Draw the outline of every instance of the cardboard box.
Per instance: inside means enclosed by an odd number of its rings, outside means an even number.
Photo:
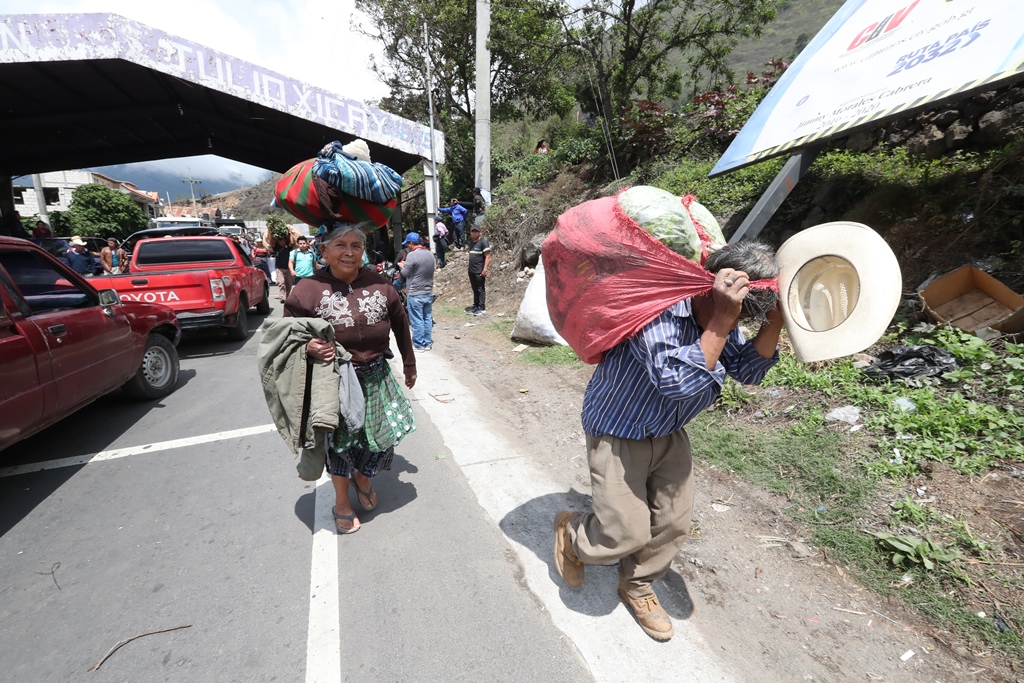
[[[934,280],[917,293],[927,314],[938,322],[947,322],[958,328],[983,337],[992,336],[988,328],[1004,333],[1014,333],[1024,331],[1024,297],[1014,292],[990,275],[968,264]]]

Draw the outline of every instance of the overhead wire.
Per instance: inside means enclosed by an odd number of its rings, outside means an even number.
[[[601,130],[606,147],[613,174],[617,182],[621,179],[618,166],[611,134],[610,127],[608,123],[608,112],[606,112],[598,92],[594,84],[594,80],[592,74],[595,70],[593,63],[587,60],[586,72],[597,111],[600,116]],[[570,23],[570,28],[575,29]]]

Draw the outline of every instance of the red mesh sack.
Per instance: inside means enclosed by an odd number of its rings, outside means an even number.
[[[670,250],[621,211],[615,196],[585,202],[559,216],[556,227],[542,245],[548,310],[554,327],[585,363],[599,363],[605,352],[635,334],[644,326],[677,302],[710,291],[715,276],[697,264]]]

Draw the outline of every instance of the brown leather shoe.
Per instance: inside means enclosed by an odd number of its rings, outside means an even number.
[[[580,587],[584,580],[584,566],[580,561],[573,549],[568,529],[568,523],[571,515],[571,511],[560,511],[554,520],[555,542],[554,558],[557,572],[566,584],[572,588]]]
[[[620,583],[618,589],[619,595],[632,612],[641,628],[653,639],[664,642],[672,638],[674,630],[670,617],[660,604],[656,595],[648,589],[648,592],[638,597],[630,596]]]

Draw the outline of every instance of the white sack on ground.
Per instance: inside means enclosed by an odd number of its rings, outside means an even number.
[[[544,270],[542,262],[538,260],[535,272],[528,286],[519,308],[511,338],[546,345],[567,345],[566,341],[556,332],[551,321],[546,302],[546,290]]]

